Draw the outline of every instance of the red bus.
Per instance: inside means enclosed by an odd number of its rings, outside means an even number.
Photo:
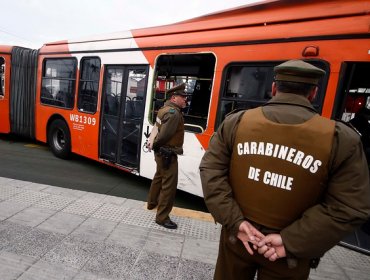
[[[325,70],[327,74],[321,82],[318,96],[312,103],[323,116],[350,121],[362,107],[370,108],[370,35],[369,31],[370,15],[370,0],[316,1],[281,1],[261,2],[211,14],[170,25],[128,31],[82,39],[46,43],[38,50],[0,45],[1,84],[0,99],[0,133],[13,133],[34,138],[49,144],[53,153],[60,158],[66,158],[72,152],[144,177],[152,178],[155,170],[154,155],[145,148],[158,109],[163,104],[165,90],[178,82],[188,82],[189,105],[184,111],[186,132],[183,156],[179,157],[179,189],[202,197],[198,167],[211,136],[225,116],[234,109],[255,107],[267,101],[271,96],[271,87],[274,66],[288,59],[304,59]]]

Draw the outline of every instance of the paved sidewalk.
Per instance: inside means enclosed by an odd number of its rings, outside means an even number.
[[[154,223],[155,212],[146,210],[144,202],[104,195],[10,179],[0,177],[0,279],[30,279],[41,280],[62,279],[87,280],[102,279],[173,279],[177,280],[190,279],[212,279],[218,248],[218,242],[220,227],[209,220],[209,215],[199,212],[176,209],[171,217],[180,227],[176,230],[168,230]],[[310,279],[370,279],[370,257],[355,252],[342,247],[336,246],[324,256],[317,271],[312,271]]]

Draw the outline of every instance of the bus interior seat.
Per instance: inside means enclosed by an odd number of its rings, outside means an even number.
[[[211,91],[210,89],[211,83],[211,81],[205,80],[197,80],[191,97],[191,101],[189,110],[189,114],[197,116],[206,117],[207,117]]]
[[[118,114],[118,103],[116,95],[108,94],[106,98],[105,107],[105,113],[111,115],[117,116]]]
[[[139,98],[133,98],[133,105],[134,115],[133,113],[134,118],[142,120],[141,119],[143,118],[144,108],[144,101],[142,97],[137,97]]]

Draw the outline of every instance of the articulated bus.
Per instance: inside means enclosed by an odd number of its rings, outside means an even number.
[[[312,105],[325,117],[351,121],[361,108],[370,108],[370,0],[308,1],[269,0],[207,15],[170,25],[133,30],[81,39],[46,43],[38,51],[20,47],[0,46],[1,83],[0,94],[0,133],[12,133],[30,137],[42,142],[48,143],[53,153],[60,158],[66,158],[72,152],[144,177],[151,179],[156,171],[153,153],[147,150],[146,145],[159,108],[164,104],[165,90],[180,82],[187,82],[188,106],[184,109],[185,129],[184,155],[179,157],[179,189],[202,197],[198,167],[211,136],[228,113],[236,109],[257,107],[270,99],[274,66],[290,59],[303,59],[325,70],[327,74],[320,84],[319,93]],[[369,235],[366,243],[370,249]]]

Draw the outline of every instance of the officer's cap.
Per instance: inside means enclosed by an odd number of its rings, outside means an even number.
[[[290,60],[278,65],[274,68],[275,76],[275,81],[283,81],[303,83],[307,84],[318,85],[320,78],[324,76],[326,72],[323,70],[301,60]]]
[[[174,95],[187,96],[186,91],[185,93],[186,84],[184,83],[180,83],[182,84],[177,85],[166,91],[166,97],[169,98]]]

